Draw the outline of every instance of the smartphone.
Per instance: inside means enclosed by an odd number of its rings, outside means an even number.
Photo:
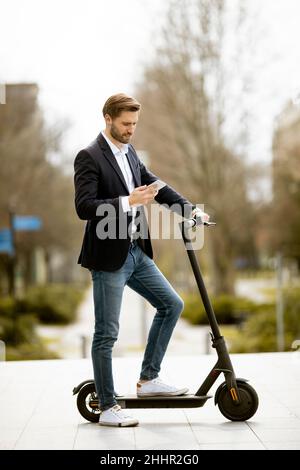
[[[156,186],[158,191],[164,187],[165,185],[166,187],[166,183],[161,180],[156,180],[156,181],[147,186],[147,187]]]

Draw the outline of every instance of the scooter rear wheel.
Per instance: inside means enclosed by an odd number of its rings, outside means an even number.
[[[224,386],[221,390],[219,394],[217,403],[220,411],[226,418],[232,421],[245,421],[249,419],[254,415],[257,410],[259,402],[257,394],[255,390],[252,386],[245,382],[241,382],[237,381],[237,385],[239,393],[240,399],[240,403],[237,405],[234,404],[227,386]]]
[[[77,407],[81,415],[87,420],[91,422],[99,422],[100,412],[98,400],[94,383],[88,383],[80,389],[77,398]]]

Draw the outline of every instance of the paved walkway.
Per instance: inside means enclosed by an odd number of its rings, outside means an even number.
[[[46,361],[10,362],[0,362],[0,449],[178,449],[300,449],[300,352],[285,353],[231,355],[237,376],[248,378],[259,394],[260,406],[255,416],[248,422],[237,423],[226,421],[210,399],[202,409],[177,409],[129,410],[141,421],[137,428],[105,428],[85,421],[79,414],[76,408],[76,399],[72,395],[72,388],[83,380],[92,376],[90,359]],[[192,393],[196,390],[216,360],[212,355],[194,355],[176,356],[168,354],[164,361],[162,378],[176,383],[189,386]],[[134,393],[141,360],[141,355],[129,357],[114,358],[114,367],[116,387],[120,393]]]

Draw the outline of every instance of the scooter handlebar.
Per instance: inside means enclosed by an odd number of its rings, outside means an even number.
[[[201,218],[199,217],[195,217],[197,218],[192,218],[185,221],[184,220],[184,224],[185,228],[190,228],[194,227],[198,225],[211,226],[215,226],[216,224],[216,222],[202,222]]]

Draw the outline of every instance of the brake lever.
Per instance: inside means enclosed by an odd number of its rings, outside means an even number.
[[[210,226],[215,226],[216,224],[216,222],[203,222],[203,225]]]

